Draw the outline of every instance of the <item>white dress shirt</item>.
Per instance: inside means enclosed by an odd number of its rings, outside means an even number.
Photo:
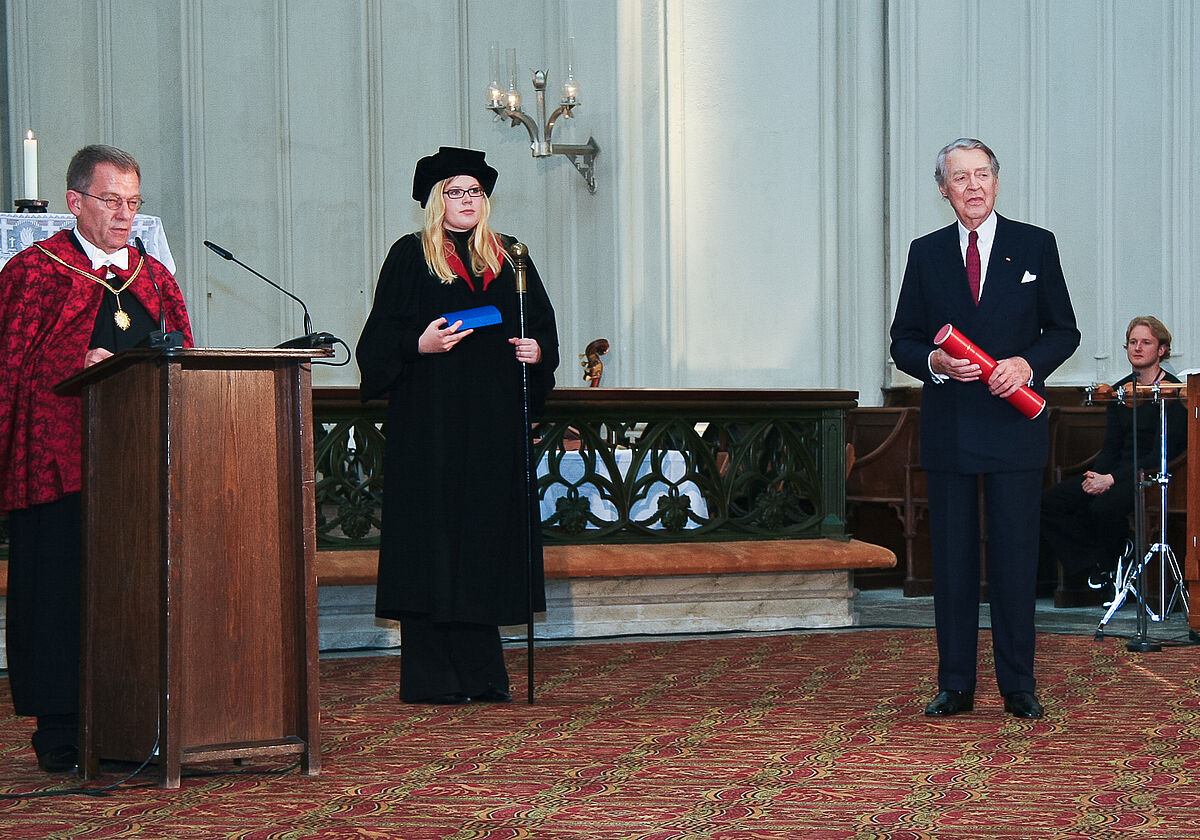
[[[986,278],[988,265],[997,227],[997,216],[994,209],[989,215],[976,229],[978,233],[977,246],[980,258],[979,294],[981,299]],[[957,225],[959,237],[960,250],[965,268],[966,262],[966,254],[969,243],[969,230],[958,220]],[[929,368],[932,379],[935,384],[941,384],[950,378],[943,374],[935,373],[932,369],[931,360],[934,350],[929,354]]]

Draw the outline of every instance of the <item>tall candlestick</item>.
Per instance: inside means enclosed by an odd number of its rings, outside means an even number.
[[[39,190],[38,183],[37,160],[37,141],[32,130],[28,130],[23,144],[24,158],[24,196],[28,199],[37,199]]]

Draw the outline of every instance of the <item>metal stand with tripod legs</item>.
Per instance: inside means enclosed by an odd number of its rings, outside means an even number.
[[[1181,568],[1167,540],[1168,490],[1170,475],[1167,471],[1167,393],[1157,384],[1142,387],[1159,411],[1159,472],[1145,479],[1138,468],[1137,429],[1138,388],[1132,382],[1129,387],[1134,435],[1134,474],[1138,477],[1135,487],[1135,532],[1132,552],[1119,563],[1115,583],[1117,593],[1095,631],[1095,640],[1103,638],[1106,626],[1131,593],[1135,594],[1138,606],[1136,633],[1125,646],[1131,651],[1151,652],[1162,650],[1161,643],[1148,639],[1148,619],[1159,623],[1167,618],[1178,602],[1182,606],[1186,616],[1189,612],[1188,596]],[[1139,563],[1135,561],[1137,554],[1146,543],[1145,526],[1145,488],[1157,484],[1159,491],[1159,540],[1150,546]],[[1159,571],[1159,603],[1162,613],[1157,615],[1147,602],[1145,572],[1157,558]],[[1126,385],[1117,389],[1117,398],[1124,401]],[[1183,394],[1177,389],[1171,389],[1170,396],[1178,398]],[[1168,580],[1171,588],[1168,598]]]

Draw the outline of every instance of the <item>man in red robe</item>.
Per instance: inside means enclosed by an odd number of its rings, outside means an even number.
[[[78,151],[68,167],[66,201],[78,224],[16,254],[0,273],[0,510],[7,511],[10,541],[7,623],[9,677],[16,714],[38,718],[32,740],[40,768],[49,773],[74,772],[77,762],[80,611],[82,422],[79,397],[56,396],[53,386],[99,360],[135,346],[160,327],[160,313],[168,330],[180,330],[186,347],[193,344],[185,303],[173,277],[161,262],[127,245],[134,216],[141,204],[139,167],[133,156],[111,146],[92,145]]]

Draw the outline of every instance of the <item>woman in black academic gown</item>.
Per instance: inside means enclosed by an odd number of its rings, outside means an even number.
[[[536,270],[528,260],[525,339],[520,337],[515,271],[506,249],[515,240],[495,233],[488,224],[496,173],[480,151],[446,147],[417,163],[412,194],[425,210],[424,228],[396,241],[380,272],[374,303],[356,349],[364,400],[388,395],[382,534],[376,612],[379,617],[399,620],[402,629],[401,700],[427,703],[508,702],[511,698],[498,627],[527,620],[526,544],[533,546],[534,611],[545,610],[539,516],[527,516],[525,485],[528,428],[524,427],[521,365],[527,366],[530,409],[536,415],[552,387],[559,358],[554,311]],[[499,311],[502,323],[471,329],[445,314],[491,305]],[[532,534],[524,535],[526,521],[533,523]]]

